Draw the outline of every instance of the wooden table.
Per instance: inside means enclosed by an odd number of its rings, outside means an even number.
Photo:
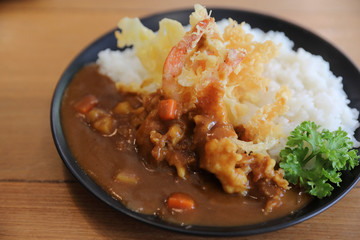
[[[105,1],[63,1],[59,0],[45,1],[38,0],[28,1],[4,1],[0,2],[0,239],[198,239],[195,237],[161,230],[137,221],[115,211],[96,198],[75,180],[64,166],[54,146],[50,129],[50,103],[54,88],[62,72],[77,53],[96,38],[115,27],[119,19],[125,16],[143,16],[163,11],[181,8],[191,8],[194,2],[188,0],[174,1],[157,0]],[[207,6],[229,7],[256,11],[276,16],[293,22],[309,29],[328,40],[344,52],[356,65],[360,67],[360,13],[360,1],[356,0],[336,1],[338,0],[274,1],[239,1],[223,0],[221,1],[197,1]],[[283,230],[241,239],[321,239],[360,239],[360,183],[344,198],[328,210],[310,220]]]

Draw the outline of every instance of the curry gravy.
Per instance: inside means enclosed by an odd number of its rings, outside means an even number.
[[[214,176],[201,170],[192,171],[185,180],[178,177],[173,167],[163,164],[156,167],[148,165],[139,154],[134,142],[127,140],[128,144],[124,147],[119,148],[119,142],[124,140],[122,135],[132,135],[134,130],[129,123],[129,119],[123,116],[116,118],[119,130],[116,135],[104,136],[95,131],[88,125],[74,108],[74,104],[83,96],[89,94],[96,96],[99,101],[98,106],[110,112],[120,101],[127,100],[135,106],[141,104],[138,96],[119,93],[111,80],[98,73],[98,67],[94,64],[85,67],[78,72],[68,87],[63,97],[61,109],[61,122],[69,146],[73,155],[83,170],[99,185],[112,196],[122,202],[125,206],[134,211],[146,214],[155,214],[167,221],[183,224],[221,226],[244,225],[262,222],[290,214],[299,209],[309,202],[310,198],[294,188],[285,192],[281,206],[275,209],[270,213],[264,214],[263,210],[265,202],[255,191],[251,192],[245,197],[235,194],[226,194]],[[195,200],[195,209],[188,211],[177,212],[168,210],[164,201],[174,192],[181,192],[189,195]],[[137,184],[116,182],[113,177],[120,171],[130,172],[138,178]]]

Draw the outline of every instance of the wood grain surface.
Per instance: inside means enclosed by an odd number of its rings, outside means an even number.
[[[165,231],[134,220],[112,209],[96,198],[75,180],[64,166],[53,143],[50,127],[50,107],[53,91],[63,71],[73,58],[88,44],[114,27],[122,17],[141,17],[160,12],[182,8],[192,8],[194,1],[185,0],[177,1],[155,0],[108,1],[14,0],[1,0],[0,5],[0,239],[202,239],[202,238]],[[196,1],[205,5],[250,10],[282,18],[309,29],[333,44],[347,55],[356,65],[360,67],[360,0],[317,0],[291,1],[243,0],[237,1],[223,0],[221,1]],[[332,207],[314,218],[289,228],[270,233],[241,238],[248,239],[360,239],[360,186],[359,182],[348,195]]]

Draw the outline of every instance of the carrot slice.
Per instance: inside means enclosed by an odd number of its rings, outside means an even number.
[[[90,111],[93,107],[97,105],[98,101],[98,99],[93,95],[86,95],[77,102],[75,103],[74,108],[80,113],[85,114]]]
[[[184,193],[172,193],[167,200],[167,207],[172,210],[190,210],[195,208],[195,203],[193,199],[188,195]]]
[[[175,100],[173,99],[167,99],[165,100],[161,100],[159,104],[158,111],[159,115],[162,120],[168,120],[175,119],[176,115],[176,110],[177,105]]]

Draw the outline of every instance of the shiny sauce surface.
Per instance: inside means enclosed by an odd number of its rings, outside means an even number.
[[[123,134],[133,134],[134,130],[129,123],[129,119],[123,116],[116,118],[118,133],[110,136],[104,136],[93,130],[74,108],[74,104],[85,95],[91,94],[97,97],[100,108],[110,111],[121,101],[125,100],[136,106],[140,104],[139,96],[120,93],[112,81],[98,72],[97,65],[93,64],[85,67],[77,73],[64,94],[61,107],[61,120],[66,139],[71,151],[77,162],[85,172],[99,185],[114,198],[120,201],[128,208],[134,211],[146,214],[155,214],[167,221],[182,224],[221,226],[247,225],[262,222],[291,214],[304,206],[310,201],[310,197],[295,188],[288,190],[283,198],[283,204],[266,215],[263,211],[265,200],[258,197],[256,193],[250,193],[245,197],[235,194],[229,194],[225,193],[216,178],[210,174],[200,170],[191,172],[186,179],[178,178],[174,169],[163,163],[155,167],[147,164],[139,154],[134,142],[128,142],[127,147],[119,147],[119,142],[123,141]],[[181,192],[189,195],[195,200],[195,209],[177,212],[169,210],[166,206],[166,199],[174,192]],[[129,172],[137,177],[136,184],[116,181],[115,177],[120,172]]]

